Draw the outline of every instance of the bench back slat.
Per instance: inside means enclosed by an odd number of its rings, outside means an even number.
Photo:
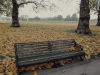
[[[25,56],[29,56],[39,53],[53,51],[57,51],[58,49],[58,51],[62,50],[66,50],[69,51],[69,49],[71,46],[75,46],[75,42],[76,44],[75,40],[71,39],[73,40],[62,40],[50,41],[38,42],[24,43],[16,43],[15,46],[16,50],[15,48],[17,56],[20,57],[20,55],[24,57]]]
[[[41,55],[50,54],[60,52],[66,52],[66,50],[56,50],[52,52],[51,51],[47,51],[43,53],[44,52],[40,52],[35,54],[30,55],[28,54],[23,54],[23,55],[19,53],[18,56],[20,58],[28,57]]]

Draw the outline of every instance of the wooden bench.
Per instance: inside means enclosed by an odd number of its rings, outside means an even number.
[[[47,62],[56,61],[58,60],[67,58],[80,57],[82,61],[82,56],[85,56],[85,52],[84,52],[82,47],[75,42],[75,40],[71,39],[68,40],[62,40],[48,41],[38,42],[22,43],[15,43],[14,47],[15,47],[16,62],[18,70],[18,74],[19,73],[19,69],[22,67],[33,65],[42,63]]]

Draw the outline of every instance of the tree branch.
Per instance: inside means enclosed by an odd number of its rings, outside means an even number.
[[[32,2],[33,1],[30,1],[26,2],[18,4],[19,6],[30,3],[34,3],[36,6],[39,5],[38,3],[34,1]]]
[[[39,1],[30,1],[19,3],[18,6],[25,5],[23,4],[33,3],[34,5],[33,6],[33,10],[36,12],[38,12],[34,10],[37,10],[38,8],[41,9],[42,7],[42,11],[44,8],[46,10],[48,8],[51,10],[56,7],[56,5],[47,0],[40,0],[42,1],[37,2]]]

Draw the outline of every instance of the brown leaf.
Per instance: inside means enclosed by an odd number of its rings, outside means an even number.
[[[38,75],[38,73],[39,72],[35,71],[31,73],[34,75]]]
[[[98,59],[98,56],[95,56],[96,59]]]
[[[62,70],[63,73],[67,71],[66,70]]]

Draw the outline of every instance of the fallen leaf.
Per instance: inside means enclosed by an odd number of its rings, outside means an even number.
[[[96,59],[98,59],[98,56],[95,56]]]
[[[31,73],[34,75],[38,75],[38,73],[39,72],[35,71]]]
[[[67,71],[66,70],[62,70],[63,73]]]
[[[7,75],[13,75],[13,72],[8,72]]]

